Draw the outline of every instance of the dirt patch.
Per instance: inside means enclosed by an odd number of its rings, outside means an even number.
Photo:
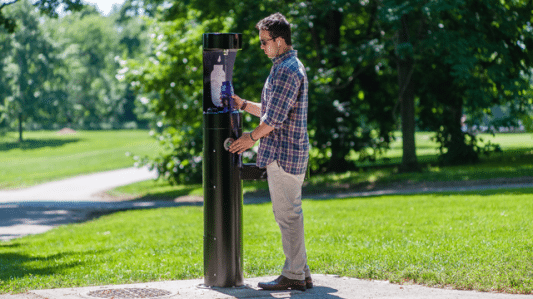
[[[64,128],[55,133],[58,135],[70,135],[77,134],[77,131],[74,130],[69,128]]]
[[[174,199],[173,201],[177,203],[199,203],[203,202],[203,196],[193,195],[188,195],[186,196],[181,196]]]
[[[123,195],[117,196],[109,194],[108,191],[103,191],[93,194],[92,196],[102,201],[113,202],[128,201],[138,199],[133,195]]]

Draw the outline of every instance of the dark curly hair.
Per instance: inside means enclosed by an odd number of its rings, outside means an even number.
[[[281,13],[277,12],[263,19],[256,24],[256,28],[259,30],[269,31],[270,37],[274,39],[278,37],[282,37],[285,41],[288,46],[292,45],[291,32],[290,23],[286,19]]]

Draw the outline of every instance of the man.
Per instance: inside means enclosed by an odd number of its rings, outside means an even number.
[[[309,141],[307,129],[308,81],[304,65],[297,59],[297,53],[292,47],[290,25],[282,14],[276,13],[260,21],[256,26],[258,30],[262,49],[268,57],[272,59],[273,65],[269,76],[264,86],[261,97],[261,104],[243,100],[238,95],[232,96],[236,106],[243,110],[261,118],[259,126],[249,133],[245,133],[230,146],[230,152],[240,154],[252,147],[257,140],[261,139],[257,159],[257,166],[267,169],[268,182],[275,218],[281,230],[283,249],[286,259],[281,275],[276,280],[259,284],[260,288],[267,290],[278,290],[295,289],[304,291],[313,285],[308,265],[304,239],[303,214],[301,204],[301,193],[309,156]]]

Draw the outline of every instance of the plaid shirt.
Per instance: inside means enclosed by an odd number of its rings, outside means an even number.
[[[275,129],[261,139],[257,159],[257,166],[263,168],[277,160],[285,172],[297,175],[306,172],[309,155],[309,139],[307,130],[308,98],[308,82],[306,72],[304,67],[297,57],[297,51],[291,50],[286,53],[272,59],[273,63],[272,69],[263,89],[261,99],[261,121]]]

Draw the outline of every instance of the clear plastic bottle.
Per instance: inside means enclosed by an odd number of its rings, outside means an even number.
[[[224,71],[223,65],[218,65],[217,63],[214,67],[213,71],[212,71],[210,76],[211,86],[211,91],[212,101],[214,105],[218,107],[222,107],[223,105],[221,98],[221,90],[223,82],[226,81],[226,75]]]

